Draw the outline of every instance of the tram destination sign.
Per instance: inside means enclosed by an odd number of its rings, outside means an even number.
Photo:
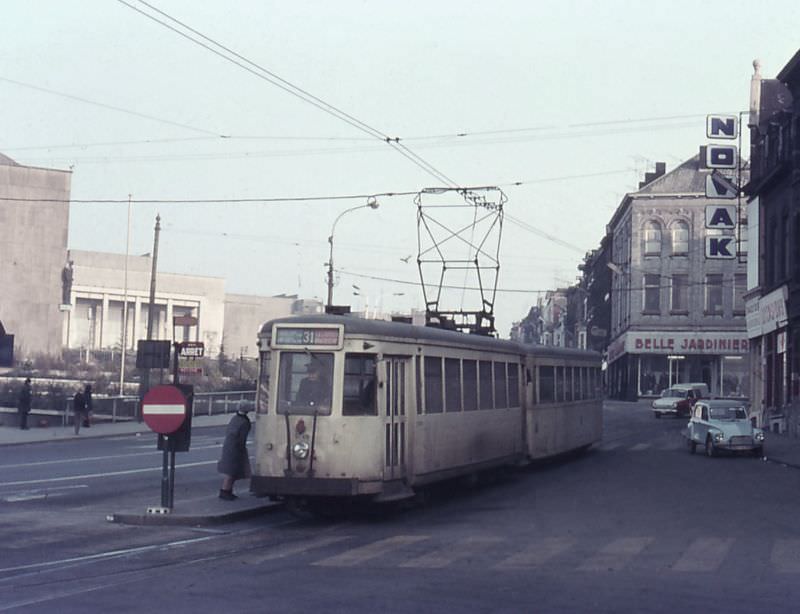
[[[339,347],[341,343],[341,330],[337,327],[288,327],[278,326],[274,332],[274,344],[281,346],[314,346]]]

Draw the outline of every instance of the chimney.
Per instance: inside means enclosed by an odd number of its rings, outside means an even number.
[[[665,162],[656,162],[654,172],[646,172],[644,180],[640,182],[638,187],[641,189],[653,182],[655,180],[664,175],[666,171],[666,166]]]

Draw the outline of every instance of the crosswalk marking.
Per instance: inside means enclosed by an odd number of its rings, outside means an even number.
[[[454,562],[468,557],[473,554],[480,554],[488,547],[505,540],[500,538],[482,537],[470,537],[448,545],[400,564],[399,567],[416,568],[442,568]]]
[[[630,448],[631,451],[642,451],[651,447],[651,443],[640,443],[635,445]]]
[[[796,573],[800,572],[800,539],[778,539],[773,546],[771,554],[771,562],[775,569],[779,573]]]
[[[628,568],[649,568],[655,566],[677,573],[718,573],[736,545],[736,538],[700,537],[690,542],[675,560],[673,555],[660,564],[655,559],[661,551],[657,548],[642,557],[643,552],[656,541],[656,537],[624,537],[608,542],[592,552],[584,552],[583,560],[574,560],[581,540],[571,537],[544,537],[532,539],[524,544],[510,544],[507,538],[496,536],[475,536],[451,539],[442,546],[442,541],[431,541],[431,535],[397,535],[345,550],[332,556],[324,554],[313,556],[313,551],[355,539],[355,535],[327,535],[269,547],[245,557],[246,563],[257,564],[312,553],[312,558],[306,559],[310,565],[329,567],[353,567],[366,565],[384,556],[383,567],[439,570],[461,563],[499,570],[537,570],[553,568],[570,569],[583,572],[613,572]],[[800,539],[777,539],[770,545],[765,545],[765,550],[770,552],[770,565],[775,573],[800,574]],[[404,547],[420,545],[400,553]],[[569,559],[557,557],[569,552]]]
[[[608,544],[597,553],[578,567],[579,571],[615,571],[624,567],[648,545],[653,541],[653,538],[647,537],[629,537],[615,540]]]
[[[331,544],[343,541],[352,538],[348,535],[340,536],[326,536],[298,543],[285,544],[272,550],[267,554],[260,555],[249,558],[248,562],[254,564],[259,564],[267,561],[302,553],[321,548]]]
[[[542,565],[554,557],[562,553],[574,545],[575,540],[570,538],[545,538],[538,541],[524,550],[498,563],[495,567],[499,569],[518,568],[535,568]]]
[[[388,553],[404,546],[428,539],[430,536],[416,535],[399,535],[374,542],[313,563],[315,565],[321,566],[350,567],[355,566]]]
[[[723,538],[707,537],[695,539],[688,549],[673,567],[673,571],[684,572],[705,572],[717,570],[723,562],[734,542],[733,538]]]

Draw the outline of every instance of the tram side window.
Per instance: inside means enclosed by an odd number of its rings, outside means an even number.
[[[256,409],[257,413],[262,414],[268,413],[269,407],[269,391],[270,375],[271,353],[268,351],[260,353],[259,374],[257,396],[257,405]]]
[[[279,411],[299,414],[310,414],[315,412],[321,414],[329,414],[331,410],[333,362],[333,353],[282,352],[280,357],[279,370],[278,407]]]
[[[477,362],[474,360],[468,360],[464,359],[462,367],[463,371],[463,402],[465,411],[473,411],[478,409],[478,385]]]
[[[459,359],[449,358],[445,358],[445,408],[447,412],[456,412],[461,411],[461,368]]]
[[[493,409],[492,373],[492,365],[491,361],[479,361],[479,389],[480,409]]]
[[[508,393],[509,407],[516,408],[520,406],[519,397],[519,365],[515,363],[509,363],[507,367],[508,371]]]
[[[587,367],[582,369],[583,373],[583,399],[590,399],[594,398],[594,393],[592,385],[593,371],[591,367]]]
[[[494,367],[495,408],[508,408],[507,392],[506,369],[506,363],[502,362],[495,362]]]
[[[564,394],[565,392],[564,400],[569,401],[573,401],[574,377],[573,379],[574,371],[574,367],[564,367]]]
[[[345,367],[342,414],[346,416],[367,415],[377,415],[376,390],[376,360],[375,355],[367,354],[356,354],[348,353],[345,357]]]
[[[563,401],[565,398],[565,378],[564,367],[560,366],[556,368],[556,392],[555,401]]]
[[[426,413],[441,413],[443,410],[442,358],[438,357],[426,356],[424,360],[425,382],[425,403]]]
[[[538,370],[539,372],[539,380],[540,402],[545,403],[555,401],[555,370],[553,366],[540,366]]]

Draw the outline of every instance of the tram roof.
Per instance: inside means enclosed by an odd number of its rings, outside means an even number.
[[[260,336],[270,336],[273,326],[283,324],[340,324],[344,326],[345,334],[361,334],[382,337],[409,339],[425,343],[432,342],[446,344],[467,346],[480,350],[502,351],[512,353],[520,353],[559,357],[585,357],[594,355],[599,359],[600,355],[594,351],[519,343],[511,340],[504,340],[433,327],[418,326],[407,323],[365,319],[352,316],[332,315],[312,315],[292,316],[271,320],[263,324],[260,330]]]

